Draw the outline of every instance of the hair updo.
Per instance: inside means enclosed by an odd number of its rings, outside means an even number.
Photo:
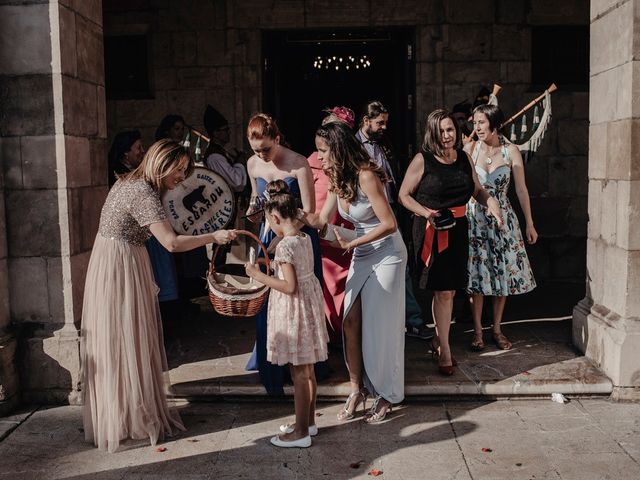
[[[250,118],[247,129],[247,138],[250,140],[259,140],[267,138],[274,140],[282,135],[275,120],[270,116],[264,113],[257,113]]]
[[[287,184],[284,180],[278,179],[268,183],[265,189],[266,195],[268,198],[265,204],[265,210],[269,213],[276,211],[282,218],[289,219],[297,219],[298,203],[295,197],[291,195]]]

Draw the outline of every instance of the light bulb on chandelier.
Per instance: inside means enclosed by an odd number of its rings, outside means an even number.
[[[334,55],[330,56],[317,55],[313,62],[313,67],[318,70],[327,70],[331,69],[336,71],[357,69],[357,70],[370,68],[372,64],[371,61],[367,55],[353,56],[351,55],[343,57]]]

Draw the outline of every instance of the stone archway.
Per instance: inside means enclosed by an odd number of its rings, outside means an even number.
[[[18,400],[18,379],[24,400],[75,401],[78,377],[78,332],[84,274],[106,190],[106,138],[102,41],[102,1],[94,0],[79,2],[54,0],[0,6],[0,151],[3,167],[0,177],[0,239],[0,413]],[[619,396],[631,396],[640,385],[640,294],[640,137],[638,125],[640,79],[634,39],[640,16],[640,0],[610,1],[593,2],[591,17],[591,106],[589,190],[588,295],[574,309],[574,342],[612,378]],[[258,105],[256,72],[258,67],[257,29],[250,23],[228,33],[235,45],[232,57],[240,63],[220,69],[222,77],[246,78],[238,96],[228,95],[239,106],[236,121]],[[422,53],[417,95],[421,109],[443,103],[447,93],[442,80],[428,76],[432,70],[424,67],[437,59],[435,51]],[[424,2],[421,17],[437,20],[422,26],[418,35],[420,43],[441,42],[440,21],[446,17],[443,2]],[[202,40],[216,46],[217,50],[203,49],[204,62],[230,54],[222,48],[225,44],[223,31],[203,33]],[[297,22],[326,22],[324,15],[298,15],[292,10],[276,16],[292,29],[301,27]],[[460,60],[485,55],[483,42],[475,42]],[[225,7],[233,10],[232,21],[249,17],[243,8],[228,1]],[[473,31],[481,39],[486,26],[454,25],[451,30]],[[16,335],[9,326],[12,320],[19,330],[24,354],[16,359]],[[190,92],[182,103],[200,104],[206,93]],[[449,91],[463,99],[468,86],[456,85]],[[417,16],[412,9],[408,19],[401,15],[400,23],[415,24]],[[183,43],[188,46],[197,41],[193,33]],[[511,34],[512,27],[500,26],[502,34]],[[271,15],[255,25],[270,25]],[[504,58],[511,58],[513,47],[509,44]],[[29,218],[31,228],[23,228],[24,218]],[[184,64],[179,47],[175,56]],[[493,13],[488,17],[481,22],[493,22]],[[159,38],[162,47],[169,34]],[[582,8],[583,2],[569,2]]]

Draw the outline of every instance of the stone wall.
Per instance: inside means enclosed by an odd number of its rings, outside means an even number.
[[[472,2],[457,0],[401,0],[390,2],[360,0],[355,3],[343,1],[192,0],[180,2],[156,0],[119,1],[107,0],[105,4],[105,35],[147,31],[150,38],[153,99],[107,101],[109,137],[124,129],[140,129],[147,144],[151,143],[156,125],[165,114],[177,111],[198,128],[202,128],[202,113],[207,102],[215,105],[229,120],[235,145],[248,151],[243,135],[247,119],[261,107],[261,31],[272,29],[315,29],[333,27],[415,26],[416,78],[416,143],[420,144],[425,116],[434,108],[474,98],[480,85],[501,84],[504,88],[499,100],[506,114],[513,113],[541,92],[531,90],[531,27],[535,25],[588,25],[588,1],[572,0],[564,2],[540,1],[480,0]],[[538,245],[529,248],[537,279],[561,279],[582,282],[585,274],[587,203],[588,93],[561,90],[553,95],[554,118],[540,151],[526,169],[535,220],[541,237]]]
[[[12,330],[9,303],[9,279],[7,253],[4,190],[4,177],[2,169],[0,169],[0,233],[0,278],[0,417],[12,409],[18,402],[18,378],[16,364],[16,340]],[[0,143],[0,159],[4,157],[4,143]]]
[[[25,2],[21,5],[0,5],[0,106],[0,154],[3,170],[0,175],[2,196],[0,200],[0,272],[0,406],[0,414],[18,400],[18,383],[16,354],[15,324],[10,324],[14,313],[10,300],[16,272],[12,249],[16,243],[10,238],[17,227],[12,209],[20,195],[18,188],[23,186],[22,150],[38,140],[50,127],[50,119],[41,115],[38,109],[49,107],[51,103],[51,50],[48,35],[36,35],[32,44],[27,47],[21,39],[38,30],[49,31],[48,5],[38,2]],[[31,117],[31,121],[22,117],[22,111]],[[25,281],[35,283],[32,278],[26,277]],[[33,173],[34,168],[27,168],[28,172]]]
[[[4,215],[7,250],[0,250],[0,280],[8,279],[9,296],[2,295],[3,307],[8,304],[13,328],[16,332],[22,397],[26,401],[76,401],[79,369],[79,330],[85,270],[106,192],[105,169],[106,118],[104,96],[101,1],[38,1],[2,2],[0,9],[0,140],[4,181]],[[5,314],[0,309],[0,328]],[[6,288],[6,281],[0,281],[0,288]]]
[[[640,247],[640,102],[640,46],[637,41],[637,32],[640,25],[640,0],[620,2],[600,0],[591,3],[591,90],[589,140],[589,207],[587,274],[587,296],[574,310],[574,342],[610,376],[616,388],[616,396],[623,397],[640,398]]]
[[[416,96],[418,108],[416,131],[420,131],[426,114],[439,105],[450,106],[466,98],[473,99],[480,85],[500,84],[503,88],[499,96],[500,108],[510,116],[542,92],[531,88],[531,27],[547,25],[586,25],[588,21],[588,1],[555,2],[539,1],[532,2],[483,0],[474,2],[451,0],[442,3],[442,8],[429,11],[417,19],[433,24],[418,27]],[[582,282],[585,274],[587,205],[588,91],[563,91],[562,87],[552,95],[553,119],[539,151],[525,169],[534,219],[540,238],[537,244],[528,249],[537,280],[568,280]],[[513,194],[512,201],[518,211],[517,198]]]

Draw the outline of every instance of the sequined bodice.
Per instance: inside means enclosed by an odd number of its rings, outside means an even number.
[[[121,240],[134,245],[142,246],[151,235],[148,225],[163,221],[167,218],[158,193],[145,181],[140,179],[128,181],[118,180],[111,189],[102,209],[99,228],[99,234],[104,237]]]

